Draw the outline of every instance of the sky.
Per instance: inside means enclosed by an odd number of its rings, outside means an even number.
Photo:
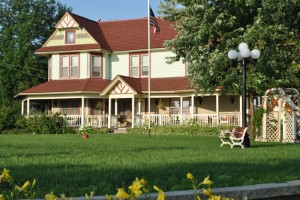
[[[69,7],[72,7],[72,11],[73,13],[92,20],[96,20],[97,18],[101,18],[101,21],[116,20],[128,19],[141,18],[147,17],[148,13],[147,7],[148,3],[148,0],[58,0],[58,2],[65,4]],[[158,16],[157,11],[161,0],[150,0],[151,7],[154,12],[156,17]]]

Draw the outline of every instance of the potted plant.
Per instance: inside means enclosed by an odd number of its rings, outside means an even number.
[[[89,138],[89,132],[90,134],[93,130],[94,129],[90,126],[83,126],[85,127],[81,129],[82,138]]]

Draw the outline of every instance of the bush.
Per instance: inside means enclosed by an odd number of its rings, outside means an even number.
[[[75,134],[77,133],[75,129],[70,127],[67,127],[66,124],[65,118],[59,115],[61,114],[57,113],[55,115],[49,116],[44,115],[28,117],[23,117],[18,120],[17,120],[16,124],[19,129],[24,133],[37,134]]]
[[[11,104],[3,105],[0,106],[0,131],[11,129],[15,127],[15,124],[17,120],[21,117],[20,110],[20,106],[18,102],[12,102]]]
[[[170,126],[155,126],[151,127],[151,134],[158,135],[203,135],[201,136],[207,135],[205,136],[212,135],[217,136],[219,135],[221,130],[226,129],[232,130],[234,128],[232,127],[224,126],[220,126],[212,127],[195,125],[190,125]],[[148,134],[148,129],[144,128],[132,128],[127,131],[130,134]]]

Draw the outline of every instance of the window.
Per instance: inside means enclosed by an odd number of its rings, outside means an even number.
[[[79,76],[79,55],[63,55],[61,56],[60,69],[60,77],[63,78],[78,78]]]
[[[91,58],[91,77],[101,77],[101,67],[102,59],[100,58],[103,58],[99,55],[92,55]]]
[[[79,115],[80,113],[80,101],[76,100],[70,100],[68,101],[62,101],[61,104],[61,113],[64,115]]]
[[[131,77],[135,77],[148,76],[149,72],[149,68],[148,63],[149,62],[148,55],[131,55],[130,58],[130,75]]]
[[[180,112],[180,99],[171,99],[171,114],[179,114]]]
[[[75,31],[69,31],[71,30],[65,32],[65,43],[68,44],[74,44],[75,42]]]
[[[182,109],[183,113],[184,114],[190,114],[190,99],[188,98],[183,98],[183,103],[182,101],[183,106],[182,104],[183,110]]]

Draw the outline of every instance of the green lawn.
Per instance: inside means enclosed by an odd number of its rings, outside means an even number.
[[[68,196],[81,196],[92,191],[97,193],[94,195],[116,194],[116,188],[123,187],[127,188],[136,177],[146,179],[150,185],[157,185],[165,191],[192,189],[190,183],[186,178],[186,173],[191,172],[195,177],[202,179],[209,174],[214,183],[213,187],[222,187],[274,182],[284,182],[290,180],[300,179],[300,155],[299,151],[300,145],[295,144],[265,143],[251,141],[251,148],[243,149],[237,147],[231,150],[228,145],[220,149],[220,142],[217,136],[154,136],[150,138],[145,135],[90,135],[90,139],[82,139],[80,135],[0,135],[0,171],[5,167],[10,170],[14,178],[22,183],[27,180],[37,179],[37,188],[39,198],[52,191],[56,194],[64,193]]]

